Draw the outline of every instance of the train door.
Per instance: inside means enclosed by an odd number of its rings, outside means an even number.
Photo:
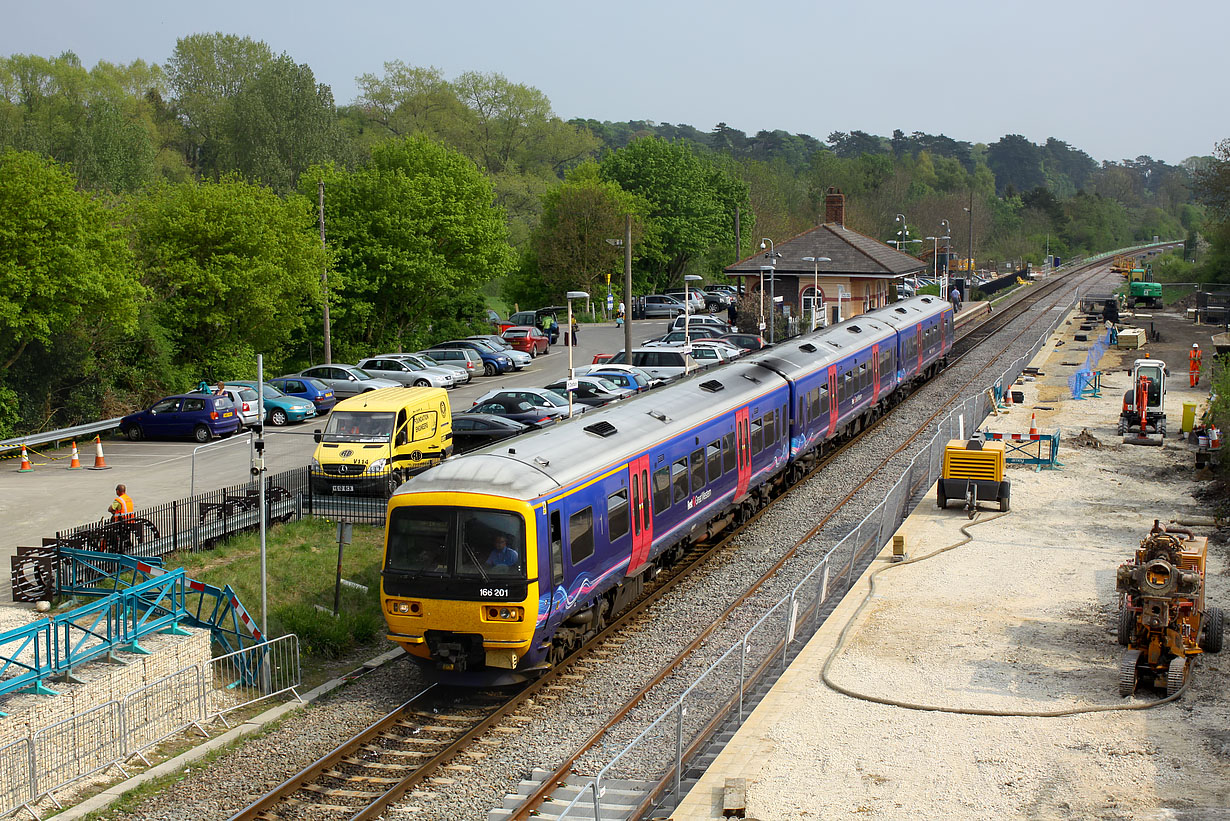
[[[652,544],[652,513],[650,483],[650,460],[647,454],[631,462],[629,468],[629,485],[631,489],[632,507],[632,547],[628,573],[634,572],[647,562]]]
[[[750,485],[751,471],[750,428],[749,412],[746,406],[736,410],[735,448],[736,452],[737,482],[735,497],[736,502],[741,501],[746,495]]]
[[[880,391],[880,359],[879,352],[880,348],[878,344],[872,345],[872,359],[873,403],[878,402]]]
[[[839,406],[837,374],[837,365],[830,365],[828,371],[828,389],[829,407],[828,411],[830,420],[828,432],[826,438],[831,438],[834,436],[838,421],[839,412]]]
[[[940,341],[940,354],[944,351],[946,342],[948,317],[948,312],[944,311],[941,316],[939,325]]]
[[[539,572],[540,586],[548,582],[550,586],[550,603],[548,611],[548,622],[558,613],[566,610],[567,602],[566,587],[564,577],[563,546],[563,525],[562,502],[556,501],[548,504],[547,517],[547,538],[549,570],[540,566]]]
[[[916,342],[918,353],[917,369],[916,374],[921,377],[923,373],[924,352],[923,331],[922,323],[916,324]]]

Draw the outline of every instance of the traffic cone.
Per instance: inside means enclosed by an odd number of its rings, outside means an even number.
[[[1005,398],[1004,404],[1010,407],[1013,403],[1012,394],[1011,384],[1004,392]]]
[[[1031,418],[1029,432],[1030,436],[1037,435],[1039,432],[1036,425],[1036,414],[1031,413]]]
[[[94,470],[104,470],[111,468],[105,464],[103,451],[100,436],[96,436],[96,451],[95,464],[89,469]]]
[[[33,468],[28,456],[26,447],[23,443],[21,450],[21,463],[18,472],[33,472]]]
[[[67,469],[72,470],[78,470],[82,469],[82,465],[80,463],[77,446],[74,439],[72,446],[71,461]]]

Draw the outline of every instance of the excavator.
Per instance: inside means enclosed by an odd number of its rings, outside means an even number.
[[[1118,424],[1118,434],[1122,436],[1125,444],[1153,446],[1163,446],[1166,429],[1165,398],[1165,380],[1168,372],[1164,361],[1152,359],[1136,359],[1132,369],[1132,388],[1125,392],[1121,413]]]

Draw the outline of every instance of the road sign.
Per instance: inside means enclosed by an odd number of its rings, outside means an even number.
[[[613,294],[608,293],[606,299],[606,307],[608,311],[613,310],[614,306],[614,301]]]

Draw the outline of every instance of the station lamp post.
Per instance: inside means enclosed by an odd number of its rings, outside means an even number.
[[[569,336],[568,353],[568,363],[569,373],[566,385],[568,396],[568,418],[573,417],[574,401],[574,395],[577,387],[573,359],[573,354],[577,340],[572,330],[573,322],[572,299],[589,299],[589,293],[582,291],[568,291],[566,295],[568,324],[567,328]]]
[[[933,278],[938,282],[942,282],[941,287],[941,296],[946,298],[947,290],[947,268],[942,281],[938,269],[938,240],[949,240],[950,236],[929,236],[925,239],[933,241]]]
[[[690,340],[690,296],[688,283],[692,281],[700,281],[703,279],[700,275],[689,274],[684,276],[685,304],[684,324],[685,338],[684,352],[685,356],[685,374],[688,370],[687,362],[691,351]]]
[[[814,285],[811,330],[814,331],[817,326],[817,304],[819,300],[818,275],[818,267],[820,262],[832,262],[830,258],[822,256],[818,257],[808,256],[801,258],[805,261],[812,261],[814,264]]]
[[[764,273],[766,269],[770,271],[769,281],[770,287],[770,316],[775,319],[775,298],[774,289],[776,260],[782,257],[775,250],[773,242],[770,238],[763,237],[760,246],[761,250],[769,249],[765,256],[769,263],[761,268],[761,331],[764,331],[763,289]],[[770,344],[775,343],[775,321],[769,325]]]

